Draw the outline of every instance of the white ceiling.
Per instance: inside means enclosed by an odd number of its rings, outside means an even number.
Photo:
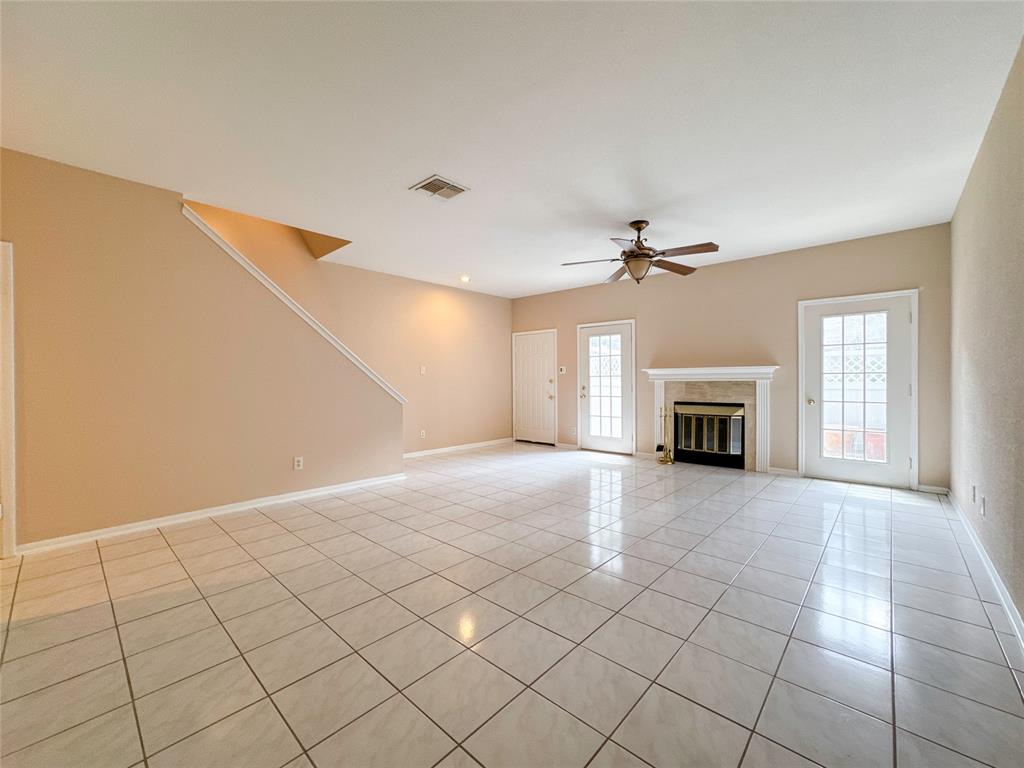
[[[2,143],[11,148],[183,192],[188,197],[353,240],[337,261],[450,285],[469,272],[474,290],[512,297],[595,283],[612,271],[611,264],[560,268],[559,262],[618,255],[606,238],[629,236],[625,221],[650,218],[649,242],[661,248],[709,240],[722,244],[720,254],[689,259],[698,265],[948,221],[1022,37],[1024,10],[1022,3],[606,4],[521,3],[213,4],[4,3],[2,10]],[[435,172],[467,185],[472,191],[445,203],[406,191],[410,185]]]

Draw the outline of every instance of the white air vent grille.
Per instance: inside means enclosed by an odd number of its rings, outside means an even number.
[[[462,186],[436,174],[410,187],[411,190],[418,191],[433,197],[438,197],[444,199],[450,199],[468,190],[468,187]]]

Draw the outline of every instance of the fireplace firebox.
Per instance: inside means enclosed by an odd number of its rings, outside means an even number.
[[[739,404],[696,402],[674,402],[674,433],[673,456],[674,461],[745,469],[744,426],[744,406]]]

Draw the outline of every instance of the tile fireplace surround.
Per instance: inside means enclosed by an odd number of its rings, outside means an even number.
[[[748,443],[745,447],[748,459],[748,470],[767,472],[770,466],[770,382],[779,366],[773,365],[754,366],[703,367],[695,368],[659,368],[643,369],[655,387],[654,407],[655,445],[662,445],[664,440],[662,407],[673,405],[666,400],[666,394],[672,395],[674,400],[678,389],[670,386],[675,383],[753,383],[753,419],[748,419],[748,423],[753,425],[753,445]],[[739,388],[729,390],[721,395],[731,402],[744,399],[745,406],[749,407],[749,394]],[[687,393],[686,398],[690,400],[701,400],[705,398]],[[711,393],[717,388],[711,387]],[[751,453],[754,459],[750,463]]]

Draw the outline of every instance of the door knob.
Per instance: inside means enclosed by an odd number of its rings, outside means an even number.
[[[807,405],[814,406],[816,401],[812,398],[808,398],[807,401]]]
[[[549,400],[553,400],[554,399],[554,395],[550,394],[549,393],[548,398]]]

